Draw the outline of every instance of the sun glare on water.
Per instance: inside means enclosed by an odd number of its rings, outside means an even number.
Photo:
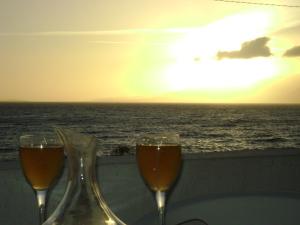
[[[248,59],[225,59],[219,60],[215,57],[218,51],[229,51],[238,50],[243,42],[265,36],[272,23],[272,13],[263,11],[256,11],[237,15],[226,18],[202,28],[195,28],[188,32],[182,39],[178,40],[170,46],[169,53],[175,62],[168,66],[164,72],[164,80],[170,90],[184,90],[188,89],[213,90],[220,90],[241,89],[250,87],[262,81],[273,77],[277,72],[277,65],[271,57],[265,58],[260,57]]]

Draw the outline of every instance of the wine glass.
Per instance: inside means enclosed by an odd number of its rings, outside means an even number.
[[[149,187],[155,194],[156,202],[158,208],[160,225],[165,225],[164,218],[165,214],[166,196],[167,191],[171,188],[175,181],[180,171],[181,167],[181,148],[179,135],[175,133],[163,133],[161,134],[150,134],[139,137],[136,142],[136,157],[138,165],[140,172],[146,183]]]
[[[46,218],[45,214],[46,204],[47,191],[54,182],[60,173],[62,169],[64,161],[64,147],[62,141],[54,134],[28,134],[20,136],[19,142],[20,140],[19,155],[23,171],[25,176],[35,192],[39,209],[40,225],[44,222]]]

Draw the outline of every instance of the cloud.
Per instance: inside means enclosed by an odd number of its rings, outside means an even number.
[[[295,47],[288,49],[284,54],[284,56],[289,57],[299,57],[300,55],[300,46],[295,46]]]
[[[297,36],[298,38],[300,27],[300,23],[296,22],[298,23],[295,23],[291,25],[289,25],[278,30],[273,33],[273,35],[288,35]]]
[[[3,36],[13,37],[14,36],[95,36],[116,35],[121,35],[152,34],[183,34],[189,32],[193,30],[192,28],[164,28],[160,29],[144,28],[138,28],[136,29],[129,29],[107,30],[96,30],[74,31],[51,31],[29,32],[0,32],[0,37]]]
[[[224,58],[241,58],[245,59],[257,57],[267,57],[272,55],[270,50],[268,46],[266,46],[267,43],[270,39],[267,37],[262,37],[251,41],[245,42],[242,45],[240,50],[236,51],[219,51],[217,54],[217,58],[220,60]]]

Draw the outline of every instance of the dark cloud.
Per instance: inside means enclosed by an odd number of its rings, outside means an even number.
[[[292,25],[294,26],[288,26],[274,32],[273,35],[281,35],[279,36],[283,35],[286,35],[299,37],[300,25],[300,23],[296,24]]]
[[[272,55],[270,50],[268,46],[266,46],[267,43],[270,39],[267,37],[262,37],[251,41],[245,42],[242,45],[240,50],[236,51],[219,51],[217,54],[217,58],[220,60],[224,58],[241,58],[245,59],[257,57],[267,57]]]
[[[299,57],[300,55],[300,46],[296,46],[292,48],[287,50],[284,54],[284,56],[289,57]]]

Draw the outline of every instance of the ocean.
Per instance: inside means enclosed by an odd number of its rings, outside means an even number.
[[[300,105],[264,105],[244,104],[240,105],[230,104],[131,104],[95,103],[0,103],[0,160],[15,160],[18,156],[18,137],[22,134],[30,132],[47,131],[53,126],[60,126],[75,129],[97,137],[98,155],[111,156],[118,154],[118,149],[125,147],[130,150],[125,154],[135,154],[135,137],[140,134],[170,131],[180,133],[183,154],[191,154],[199,152],[248,150],[287,149],[300,149]]]

